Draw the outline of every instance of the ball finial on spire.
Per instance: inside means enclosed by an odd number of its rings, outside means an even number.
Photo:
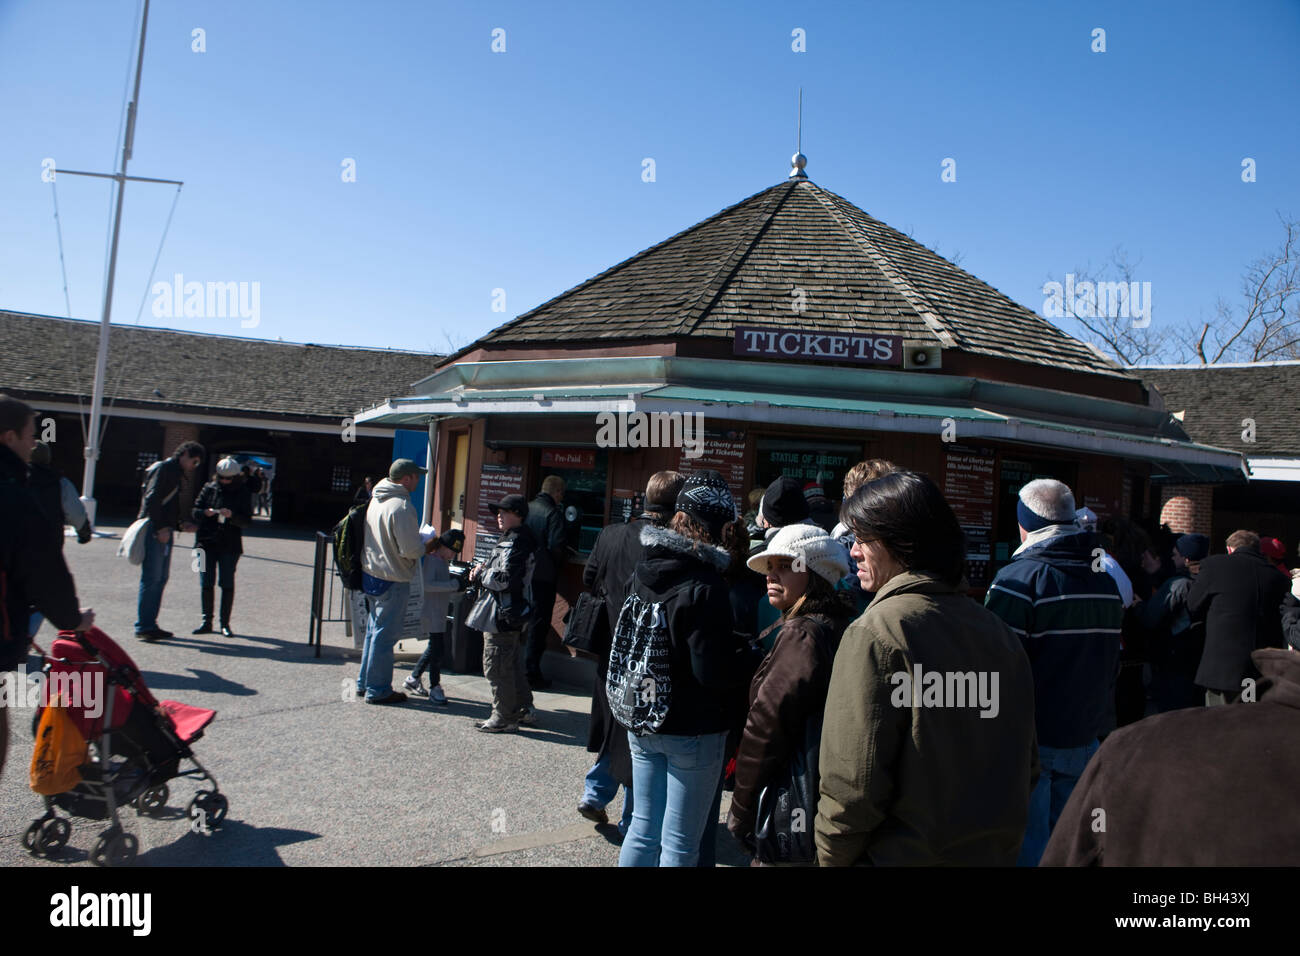
[[[807,162],[806,156],[800,152],[798,152],[792,156],[791,163],[792,167],[788,178],[807,178],[804,172]]]

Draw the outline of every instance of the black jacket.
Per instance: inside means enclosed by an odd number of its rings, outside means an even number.
[[[644,552],[639,535],[643,527],[656,523],[656,516],[644,513],[627,522],[608,525],[598,535],[585,565],[583,577],[584,588],[594,594],[603,596],[611,635],[631,583],[631,577]],[[617,723],[610,712],[605,686],[609,660],[609,647],[607,641],[603,647],[592,648],[596,658],[596,678],[594,682],[587,748],[590,752],[610,755],[610,774],[623,785],[631,784],[631,761],[626,729]]]
[[[171,457],[151,466],[143,482],[141,504],[137,518],[150,518],[153,532],[165,528],[178,529],[181,515],[180,486],[184,474],[178,457]]]
[[[203,486],[195,502],[191,517],[197,524],[196,545],[204,550],[219,553],[242,554],[242,529],[252,523],[252,506],[250,489],[242,478],[237,477],[225,488],[215,478]],[[222,523],[217,516],[206,516],[205,511],[209,508],[218,509],[229,508],[233,515]]]
[[[1136,607],[1136,617],[1147,633],[1150,662],[1157,667],[1193,680],[1203,654],[1204,642],[1204,622],[1192,622],[1187,610],[1187,597],[1194,582],[1190,574],[1185,568],[1177,571],[1160,585],[1151,597]]]
[[[1283,637],[1291,649],[1300,651],[1300,601],[1291,593],[1287,593],[1284,598],[1280,609]]]
[[[520,630],[527,624],[532,612],[529,569],[530,561],[538,549],[536,539],[526,525],[522,524],[501,535],[485,564],[479,579],[481,585],[495,594],[498,608],[497,621],[503,630]]]
[[[567,555],[567,546],[565,542],[565,524],[562,511],[548,494],[540,493],[529,503],[526,524],[539,544],[534,575],[537,581],[545,583],[555,582]]]
[[[1258,678],[1259,674],[1251,659],[1252,650],[1283,646],[1279,607],[1291,584],[1259,551],[1239,549],[1230,554],[1210,556],[1203,561],[1187,598],[1187,609],[1192,621],[1205,621],[1205,648],[1195,677],[1196,685],[1227,694],[1240,694],[1244,678]]]
[[[32,463],[28,468],[27,485],[49,528],[51,536],[59,548],[63,548],[65,517],[63,513],[61,475],[53,468]]]
[[[0,573],[4,580],[3,618],[0,622],[0,670],[11,670],[25,657],[29,643],[27,631],[29,616],[33,610],[40,612],[59,629],[72,629],[80,622],[80,608],[72,578],[63,559],[61,544],[54,539],[49,524],[27,485],[26,464],[8,447],[0,445]],[[61,541],[62,523],[58,527]]]
[[[667,735],[696,736],[727,731],[732,723],[727,692],[745,679],[746,673],[744,649],[736,638],[727,585],[722,576],[731,559],[725,550],[690,540],[670,529],[645,525],[639,534],[646,553],[635,569],[629,593],[636,592],[645,602],[662,603],[672,649],[670,663],[673,693],[669,711],[657,733]]]

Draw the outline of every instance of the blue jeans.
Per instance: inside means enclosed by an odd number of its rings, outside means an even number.
[[[146,529],[145,556],[142,564],[138,598],[138,609],[135,631],[140,632],[155,630],[164,590],[169,577],[170,561],[175,532],[165,545],[156,539],[152,522]]]
[[[357,683],[358,692],[363,690],[367,699],[381,698],[391,693],[394,658],[393,648],[402,634],[405,610],[410,594],[410,581],[393,583],[382,595],[366,595],[369,610],[366,635]]]
[[[619,784],[610,773],[611,756],[608,752],[600,755],[585,777],[583,803],[602,809],[612,802],[617,792]],[[633,818],[633,792],[631,787],[624,787],[624,794],[622,818],[618,824],[619,833],[626,836]]]
[[[1030,799],[1027,829],[1017,865],[1030,867],[1037,866],[1064,807],[1091,757],[1099,749],[1099,743],[1095,740],[1087,745],[1075,748],[1058,748],[1039,745],[1040,776]]]
[[[631,826],[622,844],[619,866],[661,866],[694,867],[698,859],[700,843],[708,821],[708,810],[715,794],[725,755],[726,732],[696,736],[652,735],[640,737],[629,732],[636,803]]]

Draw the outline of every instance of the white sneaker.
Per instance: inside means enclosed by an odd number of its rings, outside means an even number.
[[[409,676],[405,679],[403,685],[404,689],[413,696],[426,697],[428,693],[423,686],[420,679]]]
[[[436,684],[431,687],[428,692],[428,696],[431,702],[440,705],[445,706],[448,704],[448,700],[440,685]]]

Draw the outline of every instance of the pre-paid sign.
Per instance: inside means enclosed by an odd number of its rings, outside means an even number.
[[[774,357],[793,359],[830,359],[849,363],[899,366],[903,364],[903,338],[899,336],[886,336],[851,333],[821,333],[798,329],[739,326],[735,328],[734,355]]]

